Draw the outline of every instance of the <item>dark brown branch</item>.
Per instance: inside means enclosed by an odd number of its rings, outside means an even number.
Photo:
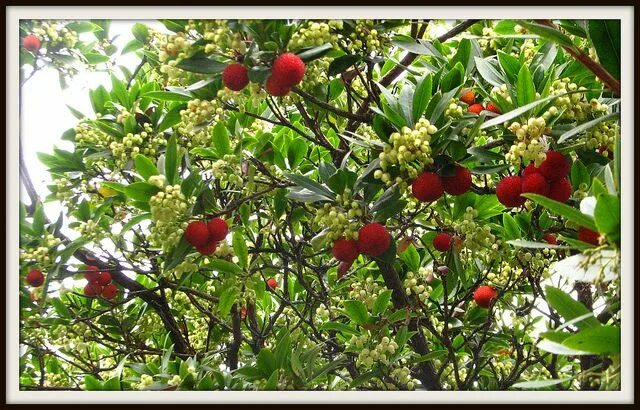
[[[363,123],[367,123],[371,122],[371,117],[366,115],[355,114],[347,111],[341,110],[328,103],[325,102],[306,92],[302,90],[297,87],[293,87],[292,91],[301,96],[305,99],[320,107],[337,115],[356,121]]]

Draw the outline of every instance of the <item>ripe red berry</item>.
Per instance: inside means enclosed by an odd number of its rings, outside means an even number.
[[[229,229],[227,222],[221,218],[217,217],[212,219],[207,223],[207,227],[210,241],[219,241],[223,240],[228,235]]]
[[[425,172],[416,178],[412,184],[412,192],[415,197],[422,202],[431,202],[436,200],[442,196],[444,192],[444,188],[442,180],[436,173],[430,172]]]
[[[570,198],[572,191],[572,187],[568,179],[565,177],[551,182],[549,191],[547,196],[551,199],[560,202],[566,202]]]
[[[517,207],[522,205],[525,203],[526,199],[520,196],[522,188],[521,178],[518,176],[509,176],[502,179],[496,187],[496,194],[499,201],[506,207]]]
[[[225,86],[230,89],[234,91],[239,91],[243,89],[249,83],[248,72],[247,67],[241,64],[235,63],[227,66],[224,70],[222,74],[222,79]]]
[[[466,92],[461,95],[460,100],[470,106],[474,104],[475,100],[475,93],[472,89]]]
[[[31,52],[35,52],[39,50],[41,46],[41,42],[39,38],[37,36],[33,35],[28,35],[23,38],[23,43],[22,43],[24,48]]]
[[[522,172],[522,177],[527,177],[528,175],[535,174],[540,174],[540,169],[537,167],[536,167],[534,163],[530,163],[527,167],[526,166]]]
[[[114,284],[108,284],[102,289],[101,296],[105,299],[110,300],[114,298],[117,294],[118,289],[117,288]]]
[[[350,239],[340,238],[335,241],[332,249],[332,253],[335,258],[339,261],[344,262],[352,262],[357,258],[359,254],[358,245],[357,241]]]
[[[439,233],[434,237],[433,241],[433,245],[435,249],[441,252],[448,252],[451,247],[453,241],[451,236],[449,234],[443,233]]]
[[[548,151],[546,154],[546,159],[541,163],[540,168],[540,172],[548,179],[553,181],[565,177],[568,173],[570,169],[570,165],[568,160],[565,156],[560,153],[556,151]]]
[[[92,283],[97,281],[100,274],[99,268],[96,266],[91,265],[87,265],[85,269],[84,276],[87,280],[88,282]]]
[[[267,286],[271,289],[273,290],[277,288],[278,284],[275,278],[269,278],[266,282]]]
[[[102,286],[97,283],[93,282],[91,282],[86,284],[83,290],[84,295],[87,297],[95,297],[101,294],[102,290]]]
[[[552,245],[556,245],[557,244],[557,240],[556,236],[550,233],[547,233],[543,235],[543,239],[548,243]]]
[[[42,272],[38,270],[34,269],[34,270],[29,271],[26,277],[27,282],[30,286],[34,287],[38,287],[42,285],[44,282],[44,276]]]
[[[305,64],[298,56],[292,53],[284,53],[276,58],[273,63],[271,77],[279,84],[290,88],[291,87],[297,85],[303,79],[305,71]]]
[[[484,308],[488,308],[491,304],[498,296],[498,292],[490,286],[479,286],[474,292],[473,297],[475,301],[480,307]]]
[[[101,286],[105,286],[111,283],[112,280],[111,275],[109,272],[103,271],[104,272],[100,272],[98,277],[96,281],[96,283],[100,284]]]
[[[499,108],[494,104],[492,102],[488,102],[486,106],[486,110],[493,112],[497,114],[501,114],[501,112]]]
[[[241,319],[245,319],[247,315],[247,311],[248,312],[246,307],[242,307],[240,313],[240,317]]]
[[[195,247],[199,247],[204,246],[208,243],[209,239],[209,232],[208,227],[206,223],[201,221],[192,221],[187,227],[185,231],[185,237],[188,243]]]
[[[459,166],[455,166],[455,174],[452,176],[444,176],[441,178],[444,191],[452,195],[461,195],[469,191],[471,187],[472,183],[471,172],[467,168]]]
[[[591,244],[595,246],[599,246],[599,238],[600,234],[599,233],[584,227],[578,227],[578,233],[577,237],[580,241]]]
[[[474,104],[468,107],[468,112],[475,113],[473,114],[479,115],[481,111],[483,111],[485,108],[481,105],[483,104],[476,103],[478,104]]]
[[[268,93],[272,96],[276,96],[278,97],[287,95],[292,88],[281,83],[271,75],[267,80],[265,86]]]
[[[216,241],[212,241],[202,246],[196,247],[196,250],[201,254],[205,256],[208,256],[214,253],[217,248],[218,244],[218,242]]]
[[[359,251],[364,254],[371,257],[378,257],[387,251],[391,243],[391,235],[389,234],[384,226],[378,223],[368,223],[359,230],[358,247]]]
[[[534,173],[520,179],[522,183],[521,189],[522,193],[533,193],[546,196],[549,192],[549,184],[545,177],[541,174]]]

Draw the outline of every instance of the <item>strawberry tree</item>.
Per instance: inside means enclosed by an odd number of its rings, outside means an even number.
[[[72,75],[71,58],[109,70],[111,82],[88,91],[93,111],[61,136],[72,147],[39,154],[55,183],[42,193],[22,174],[28,197],[21,199],[20,227],[21,325],[20,382],[21,389],[152,390],[347,390],[356,389],[399,390],[620,389],[620,26],[618,21],[362,20],[162,20],[160,25],[134,24],[130,42],[121,50],[95,50],[95,43],[77,42],[74,31],[92,32],[101,44],[109,42],[109,22],[25,22],[21,63],[33,72],[47,65]],[[140,62],[134,72],[117,68],[117,55],[135,53]],[[49,201],[58,201],[65,209],[55,221],[43,212]]]

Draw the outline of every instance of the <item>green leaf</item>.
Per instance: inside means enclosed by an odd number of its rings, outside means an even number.
[[[71,313],[65,303],[63,302],[58,298],[51,298],[50,301],[58,315],[63,318],[69,319],[72,317]]]
[[[277,370],[277,366],[276,359],[273,353],[268,349],[264,348],[260,350],[257,356],[256,365],[265,378],[268,378],[271,374]]]
[[[385,312],[388,306],[391,299],[392,290],[387,290],[380,293],[376,299],[372,308],[372,314],[375,316],[382,314]]]
[[[516,88],[518,105],[520,106],[524,106],[531,103],[535,100],[535,86],[529,70],[526,64],[520,68],[517,78]]]
[[[542,249],[546,248],[551,249],[570,249],[571,247],[559,245],[552,245],[548,243],[544,242],[537,242],[529,241],[518,239],[514,240],[508,240],[507,243],[513,246],[518,247],[537,249]]]
[[[135,226],[144,220],[149,219],[151,219],[151,213],[142,213],[144,214],[137,215],[133,217],[124,225],[123,226],[121,232],[127,232],[129,231]]]
[[[168,184],[172,185],[176,184],[177,180],[179,164],[178,155],[178,150],[175,135],[171,135],[168,141],[166,149],[165,166],[165,175],[167,179]]]
[[[499,71],[495,69],[493,65],[492,65],[486,60],[478,57],[474,57],[477,69],[481,76],[491,85],[499,87],[507,82]]]
[[[141,23],[137,23],[133,25],[132,30],[131,28],[132,33],[137,40],[143,43],[146,43],[149,37],[149,32],[147,26]]]
[[[620,117],[621,112],[615,112],[610,114],[603,116],[598,117],[593,120],[586,122],[574,127],[560,135],[558,139],[557,143],[560,144],[568,140],[574,136],[584,132],[588,130],[597,124],[601,122],[616,119]]]
[[[620,236],[621,212],[621,206],[619,196],[608,194],[602,194],[598,197],[594,213],[595,222],[598,232],[603,233],[610,237],[614,240],[618,240]]]
[[[244,269],[248,268],[248,248],[246,242],[246,238],[241,230],[236,230],[233,235],[232,244],[235,254],[238,258],[238,262],[240,267]]]
[[[217,154],[221,157],[228,154],[232,153],[230,145],[229,134],[226,127],[223,122],[219,122],[213,127],[212,136],[212,141],[213,145],[216,150]]]
[[[517,58],[498,49],[497,55],[500,65],[510,81],[514,83],[516,80],[521,67],[519,62]]]
[[[323,185],[305,176],[293,174],[284,174],[287,178],[299,186],[307,189],[312,192],[316,194],[324,197],[329,200],[335,200],[335,195],[330,189]]]
[[[99,391],[103,390],[102,387],[102,383],[97,379],[93,376],[89,374],[86,374],[84,378],[85,388],[88,391]]]
[[[552,386],[563,383],[572,379],[566,378],[564,379],[558,379],[538,380],[523,382],[516,383],[511,386],[515,388],[526,389],[538,389]]]
[[[309,62],[322,57],[326,54],[333,49],[333,45],[330,43],[326,43],[320,46],[309,49],[297,54],[297,56],[305,62]]]
[[[131,52],[136,51],[144,47],[144,44],[136,39],[132,39],[124,46],[121,52],[122,55],[127,54]]]
[[[511,215],[507,213],[503,213],[503,224],[505,231],[505,239],[510,240],[521,239],[521,233],[519,225]]]
[[[278,338],[275,349],[276,367],[280,369],[284,369],[287,363],[290,356],[291,350],[291,343],[289,330],[287,328],[283,328]]]
[[[143,202],[148,203],[151,197],[161,191],[157,186],[156,186],[146,182],[136,182],[129,185],[124,188],[124,192],[127,197],[134,200]]]
[[[234,288],[227,288],[220,296],[218,307],[219,314],[226,317],[229,313],[238,296],[239,292],[237,288],[233,287]]]
[[[583,355],[587,355],[590,353],[582,351],[573,349],[556,342],[547,339],[543,339],[537,344],[537,348],[541,350],[555,354],[562,355],[569,355],[574,356]]]
[[[542,37],[557,43],[564,46],[572,48],[574,47],[573,43],[569,37],[557,29],[553,28],[547,26],[534,23],[529,23],[525,21],[519,19],[518,23],[529,31]]]
[[[210,261],[207,267],[211,268],[213,271],[217,272],[233,274],[242,274],[242,268],[235,263],[220,259],[215,259]]]
[[[412,118],[414,123],[418,121],[422,116],[431,98],[432,94],[433,75],[426,74],[418,80],[414,93],[413,97],[412,112]]]
[[[176,65],[176,67],[189,72],[204,74],[214,74],[222,72],[226,68],[227,64],[201,56],[195,56],[188,58],[181,61]]]
[[[620,80],[621,70],[621,24],[620,20],[610,19],[612,20],[588,20],[587,27],[589,37],[596,51],[600,64],[616,79]]]
[[[529,193],[521,194],[521,196],[528,198],[555,213],[566,218],[566,219],[579,225],[588,228],[592,230],[597,231],[594,219],[589,216],[584,214],[575,208],[551,199],[545,197],[541,195]]]
[[[362,57],[359,55],[345,55],[335,59],[330,63],[327,74],[329,76],[334,76],[344,72],[347,69],[361,60]]]
[[[73,21],[66,25],[65,27],[70,30],[77,32],[77,33],[94,32],[102,31],[103,29],[99,25],[92,23],[88,21]]]
[[[551,286],[546,286],[545,288],[546,298],[550,306],[555,310],[566,320],[571,320],[580,316],[586,315],[591,312],[579,301],[574,300],[571,296],[559,289]],[[598,327],[602,325],[594,316],[585,316],[585,319],[574,324],[580,329]]]
[[[304,139],[300,138],[295,138],[289,145],[287,151],[287,157],[290,169],[295,169],[303,161],[307,154],[309,147],[307,143]]]
[[[569,348],[583,351],[595,354],[617,354],[621,351],[620,328],[616,326],[599,326],[585,329],[565,339],[561,344]]]
[[[103,389],[101,390],[108,391],[117,391],[121,390],[121,386],[120,379],[119,377],[113,377],[104,382]]]
[[[573,189],[576,190],[578,189],[580,185],[584,183],[588,188],[591,181],[590,174],[587,168],[582,161],[578,159],[573,162],[571,170],[571,181]]]
[[[459,62],[464,69],[464,71],[468,71],[470,69],[473,62],[472,56],[471,41],[467,38],[460,40],[458,45],[456,53],[451,60],[451,65],[456,66]]]
[[[359,375],[359,376],[352,380],[349,387],[352,389],[354,389],[366,383],[370,380],[377,375],[377,373],[372,371],[365,373]]]
[[[158,175],[159,171],[153,162],[148,158],[141,154],[137,154],[134,160],[136,171],[142,176],[144,180],[148,180],[151,176]]]
[[[194,97],[187,92],[183,93],[167,91],[151,91],[142,95],[142,97],[156,100],[165,101],[177,101],[186,102],[192,100]]]
[[[363,302],[356,300],[349,300],[344,302],[345,310],[347,314],[351,320],[358,324],[363,324],[367,321],[369,316],[366,307]]]
[[[355,329],[351,326],[341,323],[337,322],[326,322],[321,325],[320,324],[320,329],[325,330],[332,330],[341,332],[348,335],[354,334],[356,333],[356,329]]]

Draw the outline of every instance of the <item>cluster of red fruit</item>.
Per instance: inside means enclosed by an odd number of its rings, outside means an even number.
[[[214,253],[218,245],[218,243],[226,237],[229,231],[227,222],[221,218],[217,217],[207,222],[199,221],[194,221],[189,224],[185,231],[185,238],[189,244],[193,246],[203,255],[207,256]]]
[[[517,207],[523,205],[527,199],[521,196],[522,193],[533,193],[545,196],[559,202],[565,202],[571,197],[571,185],[567,177],[570,167],[568,159],[560,153],[556,151],[548,151],[546,154],[546,159],[537,167],[533,164],[528,165],[523,171],[521,176],[510,176],[503,178],[496,187],[496,194],[500,202],[507,207]]]
[[[88,283],[84,287],[83,292],[86,297],[93,297],[102,296],[104,299],[111,300],[117,295],[118,289],[112,282],[111,273],[104,271],[100,271],[97,266],[89,265],[85,268],[84,276]]]
[[[27,50],[34,53],[38,51],[41,47],[41,43],[40,39],[36,36],[31,34],[24,37],[22,43],[23,47]]]
[[[471,188],[472,182],[470,171],[466,168],[456,165],[453,176],[441,176],[434,172],[426,171],[415,179],[412,184],[412,192],[415,197],[422,202],[433,202],[442,196],[446,192],[452,195],[461,195],[467,192]]]
[[[491,111],[497,114],[501,114],[500,110],[496,105],[491,102],[487,102],[486,107],[479,103],[475,102],[476,98],[474,90],[469,90],[461,96],[460,100],[468,105],[468,112],[475,113],[473,114],[480,115],[481,111],[486,110]]]
[[[297,85],[303,78],[305,71],[305,64],[298,56],[292,53],[284,53],[277,57],[272,64],[271,74],[266,81],[265,86],[268,93],[273,96],[284,96],[288,94],[293,86]],[[248,85],[249,81],[248,73],[248,69],[244,64],[235,63],[227,66],[222,74],[222,79],[225,86],[230,89],[238,92]]]
[[[378,223],[370,223],[363,226],[359,231],[359,236],[357,241],[352,239],[340,238],[334,242],[332,252],[334,257],[338,260],[346,264],[347,269],[361,253],[371,257],[378,257],[385,253],[391,244],[391,236],[384,226]]]

